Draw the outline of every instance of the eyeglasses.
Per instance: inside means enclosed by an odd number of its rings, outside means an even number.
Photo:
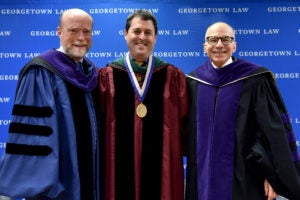
[[[234,38],[233,37],[225,36],[223,37],[209,36],[210,37],[206,37],[206,42],[210,44],[211,45],[215,45],[217,44],[220,39],[223,45],[228,45],[234,41]]]

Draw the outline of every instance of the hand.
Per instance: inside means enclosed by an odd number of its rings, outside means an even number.
[[[267,180],[268,179],[265,179],[264,184],[265,196],[269,197],[266,199],[268,200],[273,200],[278,196],[277,194]]]

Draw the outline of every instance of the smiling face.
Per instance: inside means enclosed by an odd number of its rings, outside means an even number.
[[[92,41],[92,34],[93,20],[88,14],[83,11],[77,9],[73,9],[66,12],[62,15],[60,24],[57,30],[60,40],[61,45],[67,55],[75,61],[80,61],[88,51],[90,49]]]
[[[213,63],[218,67],[222,67],[222,66],[232,55],[236,50],[236,43],[234,40],[228,44],[223,44],[220,38],[217,43],[213,45],[208,43],[207,41],[203,44],[204,50],[204,51],[208,56]],[[234,34],[234,30],[228,24],[224,23],[215,23],[207,29],[206,35],[205,38],[214,36],[215,37],[223,38],[224,37],[230,37],[235,38]]]
[[[156,41],[156,37],[154,25],[152,21],[150,20],[143,20],[139,17],[134,17],[131,22],[131,24],[127,32],[125,29],[125,38],[131,56],[138,61],[143,61],[149,57],[152,53]]]

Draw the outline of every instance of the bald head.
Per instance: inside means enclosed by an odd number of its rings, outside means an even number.
[[[61,14],[59,24],[60,27],[64,25],[65,23],[65,19],[74,18],[82,17],[85,18],[89,19],[92,23],[93,26],[93,19],[86,11],[76,8],[72,8],[74,9],[70,9],[66,10]]]
[[[213,24],[208,27],[205,35],[205,39],[209,36],[214,36],[212,35],[216,33],[217,32],[222,32],[223,35],[229,36],[235,38],[234,30],[229,24],[222,22],[217,22]]]

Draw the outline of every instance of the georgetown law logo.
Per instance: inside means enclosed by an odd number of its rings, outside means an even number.
[[[30,36],[33,37],[45,37],[58,36],[58,35],[57,31],[53,30],[31,30],[30,32]],[[100,30],[92,30],[92,36],[98,36],[100,35],[102,31]]]
[[[90,15],[91,14],[129,14],[134,12],[139,9],[146,10],[154,14],[159,12],[159,9],[157,8],[93,8],[89,10]]]
[[[232,7],[234,8],[226,7],[202,7],[200,8],[182,8],[178,9],[178,13],[181,14],[203,14],[220,13],[248,13],[250,9],[247,7]]]

